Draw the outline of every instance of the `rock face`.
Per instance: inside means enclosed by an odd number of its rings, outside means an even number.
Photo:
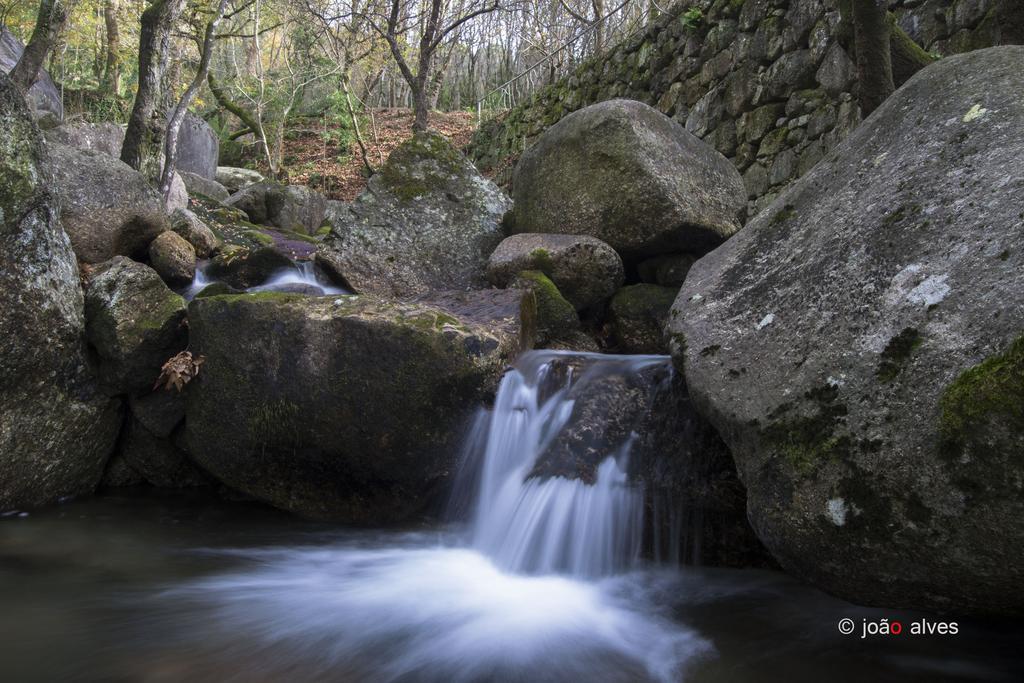
[[[514,173],[515,231],[588,235],[601,239],[629,259],[673,251],[704,253],[740,229],[747,196],[741,176],[725,157],[660,112],[642,103],[629,100],[610,100],[576,111],[547,130],[521,157]]]
[[[665,354],[668,350],[664,329],[672,306],[679,289],[650,284],[638,284],[625,287],[618,291],[612,299],[609,306],[609,319],[612,341],[620,352],[638,354]]]
[[[163,488],[183,488],[206,485],[211,482],[191,461],[186,453],[176,446],[173,440],[155,436],[137,419],[128,420],[121,443],[120,454],[132,471],[136,472],[152,485]]]
[[[491,255],[487,265],[487,278],[494,286],[505,287],[522,270],[539,270],[554,282],[563,296],[578,310],[584,310],[604,302],[621,286],[624,280],[624,268],[620,257],[610,246],[598,239],[583,235],[537,234],[517,234],[504,239]]]
[[[91,492],[99,481],[120,425],[119,405],[96,392],[93,373],[87,364],[82,296],[74,253],[58,219],[58,201],[52,191],[52,181],[41,135],[32,120],[23,99],[5,75],[0,74],[0,288],[4,301],[0,317],[0,510],[37,506],[68,496]]]
[[[1021,228],[1024,180],[1018,172],[1024,122],[1024,47],[1003,47],[945,59],[916,75],[869,118],[836,153],[750,222],[740,234],[695,264],[675,305],[669,332],[695,401],[727,440],[749,493],[748,512],[758,535],[785,568],[829,591],[855,602],[964,612],[1024,614],[1024,566],[1014,558],[1024,557],[1024,341],[1024,232]]]
[[[143,176],[126,164],[101,152],[82,150],[59,144],[49,144],[49,149],[56,188],[61,202],[61,221],[79,260],[88,263],[100,263],[118,255],[143,258],[150,242],[169,227],[159,195],[149,185]]]
[[[461,423],[481,398],[492,392],[505,365],[532,342],[533,296],[509,289],[436,295],[433,300],[402,304],[361,296],[311,298],[293,294],[267,293],[194,299],[189,308],[192,350],[206,359],[199,376],[188,386],[186,429],[190,454],[202,468],[233,488],[302,515],[377,524],[408,519],[433,501],[453,472]]]
[[[125,130],[119,125],[113,122],[91,123],[78,121],[73,123],[66,123],[46,131],[45,136],[49,143],[63,144],[77,149],[94,151],[103,153],[115,158],[119,158],[125,135]]]
[[[380,172],[370,179],[367,188],[337,221],[318,252],[317,261],[356,292],[399,297],[417,296],[434,289],[469,289],[484,286],[485,262],[503,237],[500,220],[509,207],[507,196],[479,174],[469,161],[438,133],[419,133],[394,151]]]
[[[160,373],[163,363],[187,346],[188,334],[184,324],[185,308],[183,299],[169,289],[153,269],[124,257],[117,257],[97,267],[89,279],[85,300],[88,339],[101,359],[100,375],[103,386],[111,395],[151,389]]]
[[[189,111],[185,116],[178,135],[176,168],[177,172],[188,172],[212,180],[216,178],[219,153],[219,140],[213,129],[200,117]]]
[[[63,105],[60,91],[46,71],[41,69],[35,82],[29,90],[27,99],[33,115],[41,124],[55,125],[63,120]],[[10,72],[21,58],[24,48],[20,41],[5,28],[0,28],[0,72],[6,74]]]
[[[308,235],[315,233],[323,223],[326,204],[326,199],[319,193],[307,187],[299,185],[283,185],[267,182],[261,182],[247,186],[224,201],[226,205],[238,208],[244,212],[253,223],[275,226],[290,231]]]

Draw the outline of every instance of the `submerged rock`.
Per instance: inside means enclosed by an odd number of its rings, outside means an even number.
[[[612,299],[609,308],[608,320],[613,344],[623,353],[646,354],[665,354],[669,350],[664,328],[674,301],[678,292],[678,288],[649,284],[638,284],[625,287],[618,291]]]
[[[38,506],[56,501],[61,498],[91,492],[98,483],[120,427],[120,405],[96,391],[95,376],[87,361],[82,295],[75,255],[58,219],[58,200],[54,193],[45,146],[22,97],[6,76],[0,74],[0,289],[5,303],[0,308],[0,510]]]
[[[95,268],[89,279],[85,297],[86,330],[90,341],[100,358],[100,378],[105,388],[111,395],[151,389],[159,376],[163,363],[187,346],[188,334],[184,324],[185,312],[184,300],[168,288],[152,268],[124,257],[117,257]]]
[[[366,190],[350,205],[332,216],[333,227],[318,251],[317,261],[356,292],[386,296],[409,297],[440,289],[471,289],[485,286],[485,261],[502,239],[501,220],[510,203],[504,193],[478,173],[471,163],[441,135],[430,132],[417,134],[394,151],[379,173],[370,179]]]
[[[609,245],[595,238],[584,235],[534,234],[525,233],[511,236],[502,241],[491,255],[487,265],[487,277],[494,286],[504,287],[523,270],[539,270],[553,282],[564,297],[579,311],[604,303],[624,282],[624,270],[621,258]]]
[[[143,258],[151,241],[169,227],[160,197],[142,175],[124,163],[101,152],[82,150],[59,144],[49,144],[49,149],[55,184],[61,203],[61,222],[70,239],[79,260],[91,264],[100,263],[118,255]]]
[[[675,305],[670,330],[677,362],[682,365],[695,402],[728,441],[747,489],[749,514],[755,530],[784,568],[828,591],[858,603],[960,612],[1024,615],[1024,494],[1024,305],[1024,231],[1021,227],[1024,186],[1019,164],[1024,151],[1024,47],[1002,47],[946,58],[920,72],[887,101],[831,155],[758,216],[737,236],[695,264]]]
[[[515,232],[591,235],[611,245],[626,259],[677,251],[705,253],[741,228],[747,195],[741,176],[726,158],[671,119],[651,107],[636,101],[615,99],[590,106],[568,115],[545,131],[522,155],[513,175]]]
[[[189,308],[192,351],[206,358],[200,373],[188,388],[186,429],[190,454],[202,468],[232,488],[305,516],[378,524],[410,519],[435,501],[452,475],[461,428],[469,413],[494,389],[505,366],[533,341],[533,295],[513,290],[435,294],[431,300],[397,304],[366,296],[308,297],[292,294],[266,293],[194,299]]]

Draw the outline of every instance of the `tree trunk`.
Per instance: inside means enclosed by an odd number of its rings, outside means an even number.
[[[27,92],[35,82],[43,63],[63,30],[73,7],[73,2],[62,0],[43,0],[40,4],[35,27],[21,57],[9,74],[12,81],[22,92]]]
[[[119,28],[117,22],[118,0],[106,0],[104,7],[104,18],[106,34],[105,57],[105,64],[101,88],[104,93],[118,95],[120,91],[120,58],[119,53],[120,41]]]
[[[895,89],[892,69],[890,32],[891,26],[887,18],[887,6],[885,0],[852,0],[852,14],[857,67],[858,71],[858,96],[863,115],[867,116],[877,108]]]
[[[183,7],[185,0],[156,0],[142,13],[139,46],[139,84],[121,152],[121,160],[155,182],[159,178],[161,144],[166,126],[166,119],[162,105],[164,99],[162,89],[169,51],[171,30]]]
[[[421,81],[424,79],[417,79],[416,85],[412,86],[412,93],[414,116],[414,121],[412,129],[414,133],[428,131],[429,123],[429,99],[426,84]]]
[[[177,103],[167,124],[164,140],[164,161],[160,179],[160,191],[165,208],[168,204],[177,158],[178,137],[185,114],[195,95],[205,80],[208,73],[218,26],[223,16],[228,0],[220,0],[216,12],[207,25],[200,49],[200,64],[192,81]]]

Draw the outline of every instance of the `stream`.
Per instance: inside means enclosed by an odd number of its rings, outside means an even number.
[[[631,439],[608,444],[591,482],[530,474],[555,438],[571,424],[574,398],[600,379],[632,376],[669,363],[661,356],[598,356],[545,351],[527,353],[503,380],[493,407],[480,413],[467,439],[452,521],[407,529],[367,530],[303,521],[257,504],[218,500],[206,494],[131,490],[70,502],[35,513],[6,513],[0,522],[0,676],[5,681],[191,681],[524,682],[569,681],[1007,681],[1024,680],[1023,630],[1010,623],[958,620],[957,635],[860,636],[862,620],[912,623],[938,616],[851,606],[777,572],[656,565],[641,553],[642,491],[626,477]],[[836,624],[847,617],[858,626],[852,635],[841,635]]]

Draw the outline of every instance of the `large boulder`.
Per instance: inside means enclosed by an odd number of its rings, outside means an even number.
[[[219,138],[211,126],[199,116],[191,112],[187,112],[182,122],[177,141],[177,157],[175,167],[178,172],[188,172],[213,181],[217,175],[219,152]]]
[[[34,118],[47,127],[58,124],[63,118],[63,104],[61,93],[50,76],[45,70],[41,69],[34,83],[27,94],[27,99]],[[20,41],[5,28],[0,28],[0,73],[6,74],[10,72],[20,59],[24,51],[24,47]]]
[[[724,241],[741,227],[747,196],[740,174],[724,156],[660,112],[640,102],[618,99],[598,103],[568,115],[544,132],[522,155],[514,173],[514,231],[590,235],[608,243],[630,261],[643,256],[676,251],[702,253]]]
[[[188,332],[184,324],[185,308],[183,299],[168,288],[152,268],[124,257],[118,257],[96,267],[89,278],[85,296],[85,308],[88,338],[100,358],[100,376],[104,387],[111,395],[151,389],[160,375],[162,364],[187,346]]]
[[[533,296],[513,289],[436,295],[429,301],[394,303],[366,296],[308,297],[280,292],[195,298],[189,308],[192,351],[206,358],[198,377],[188,386],[186,427],[189,453],[202,468],[234,489],[305,516],[377,524],[405,520],[418,513],[444,489],[455,469],[462,421],[494,389],[505,366],[532,341]]]
[[[98,151],[84,150],[56,143],[48,145],[56,188],[61,202],[61,222],[70,239],[79,260],[91,264],[100,263],[118,255],[143,258],[151,241],[169,227],[159,194],[150,186],[142,175],[120,160]]]
[[[920,72],[887,101],[831,155],[724,245],[695,264],[675,305],[669,332],[695,401],[728,441],[749,494],[748,511],[755,530],[784,568],[833,593],[860,603],[979,613],[1024,614],[1024,413],[1024,233],[1022,229],[1024,130],[1024,47],[1002,47],[946,58]]]
[[[45,136],[49,143],[63,144],[77,149],[94,151],[103,153],[115,158],[119,158],[125,135],[125,129],[119,124],[113,122],[91,123],[79,121],[71,123],[66,123],[46,131]]]
[[[500,220],[509,207],[509,200],[494,184],[480,176],[472,164],[441,135],[431,132],[418,134],[394,151],[379,173],[371,178],[366,189],[348,208],[347,215],[335,216],[331,232],[325,239],[316,258],[327,270],[347,283],[354,292],[399,297],[417,296],[434,289],[469,289],[485,286],[485,261],[504,237]]]
[[[0,74],[0,290],[4,302],[0,310],[0,510],[41,505],[93,490],[102,476],[104,465],[114,445],[120,423],[119,405],[97,392],[93,374],[87,362],[82,294],[76,261],[68,237],[61,228],[45,146],[22,97],[6,76]]]
[[[237,208],[243,211],[253,223],[274,226],[285,230],[308,235],[314,234],[323,223],[326,204],[326,199],[318,192],[303,185],[282,185],[270,182],[261,182],[247,186],[224,201],[225,205]]]
[[[505,287],[522,270],[537,270],[543,272],[556,285],[563,296],[579,311],[601,304],[611,296],[624,282],[624,268],[620,257],[610,246],[598,239],[583,235],[537,234],[526,233],[511,236],[502,241],[490,256],[487,266],[487,277],[494,286]]]

